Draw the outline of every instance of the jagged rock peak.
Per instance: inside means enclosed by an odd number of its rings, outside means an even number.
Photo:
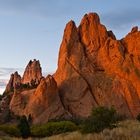
[[[98,24],[100,23],[100,19],[98,14],[96,13],[88,13],[90,14],[85,14],[81,22],[81,24],[84,24],[86,22],[94,22]]]
[[[72,39],[77,39],[78,38],[78,34],[76,25],[74,21],[72,20],[68,22],[65,29],[63,39],[64,40],[67,42],[68,42]]]
[[[57,84],[55,80],[52,75],[48,75],[46,78],[47,87],[48,86],[50,86],[54,88],[57,88]]]
[[[70,55],[70,53],[72,48],[71,46],[75,47],[75,42],[79,42],[79,37],[77,28],[74,21],[73,22],[72,20],[68,22],[65,28],[63,38],[60,49],[59,54],[59,60],[58,65],[60,65],[64,62],[61,61],[65,60],[63,58],[65,57],[69,57]]]
[[[6,87],[5,93],[6,91],[6,93],[12,91],[13,91],[13,90],[16,86],[21,84],[21,77],[18,73],[17,70],[15,73],[11,74],[10,80],[9,81]]]
[[[31,59],[29,62],[26,68],[22,78],[22,83],[24,84],[25,83],[29,83],[33,80],[36,80],[37,84],[39,82],[42,76],[42,71],[39,60],[34,59],[33,62]]]
[[[76,27],[76,25],[74,21],[72,20],[71,20],[67,23],[66,28],[71,27]]]
[[[112,31],[110,31],[112,30],[108,31],[108,36],[115,40],[116,40],[116,37]]]
[[[132,33],[138,32],[138,26],[136,26],[132,28],[131,33]]]
[[[108,35],[106,27],[100,23],[100,19],[98,15],[95,13],[88,13],[90,14],[86,14],[83,18],[79,27],[78,28],[79,33],[81,41],[86,47],[88,52],[90,53],[94,50],[99,48],[104,45],[105,42],[108,37]]]

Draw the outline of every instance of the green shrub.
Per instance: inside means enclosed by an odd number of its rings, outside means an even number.
[[[78,126],[82,124],[85,119],[81,118],[74,117],[69,120]]]
[[[22,137],[24,138],[28,138],[30,135],[30,127],[26,118],[26,116],[22,116],[20,119],[18,126],[17,126],[20,132]]]
[[[19,129],[15,126],[17,125],[4,124],[6,125],[0,125],[0,131],[1,131],[11,136],[13,136],[20,137],[21,135]]]
[[[96,107],[98,108],[94,108],[92,111],[92,113],[90,117],[86,120],[85,121],[83,124],[81,128],[81,132],[85,133],[98,132],[99,132],[106,128],[110,128],[114,126],[113,125],[116,121],[116,117],[117,115],[115,109],[111,107],[110,109],[105,107]]]
[[[41,137],[50,136],[62,133],[75,131],[77,128],[77,126],[73,123],[69,121],[63,121],[59,122],[49,122],[46,124],[38,126],[32,126],[31,129],[31,135],[34,137]]]

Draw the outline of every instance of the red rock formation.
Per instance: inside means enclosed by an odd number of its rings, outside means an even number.
[[[6,92],[13,91],[15,87],[20,85],[21,84],[25,84],[29,83],[29,84],[33,81],[37,82],[34,84],[39,84],[39,82],[42,77],[42,73],[41,69],[40,62],[34,59],[33,62],[31,59],[27,66],[24,73],[22,79],[21,76],[17,73],[19,72],[15,72],[13,75],[12,73],[9,81],[6,87],[5,93]]]
[[[10,102],[10,106],[9,107],[11,111],[12,112],[16,115],[21,115],[19,116],[26,115],[24,112],[25,112],[27,106],[30,99],[32,98],[30,98],[33,94],[34,96],[35,90],[35,89],[24,91],[20,91],[15,89],[14,92],[14,93]]]
[[[21,76],[17,73],[19,72],[15,72],[13,75],[12,73],[9,81],[6,87],[5,93],[7,93],[14,90],[15,87],[21,84]]]
[[[10,109],[14,114],[19,115],[26,115],[27,117],[30,115],[32,117],[33,123],[38,124],[47,122],[47,121],[52,119],[69,118],[70,116],[70,115],[64,108],[59,97],[57,85],[53,77],[49,75],[46,79],[44,77],[41,81],[39,85],[35,91],[35,89],[22,92],[18,91],[15,90],[15,92],[11,100],[10,105]]]
[[[25,70],[24,74],[22,78],[22,82],[23,84],[27,83],[31,83],[32,80],[36,81],[36,83],[37,85],[42,77],[42,73],[40,65],[40,62],[34,59],[33,62],[31,59],[27,66]]]
[[[48,75],[46,79],[44,77],[41,81],[34,94],[31,96],[31,100],[29,102],[25,112],[27,113],[25,114],[31,115],[32,119],[33,119],[35,124],[37,123],[38,124],[47,122],[48,120],[55,119],[65,118],[69,116],[63,107],[62,103],[61,102],[59,97],[57,85],[54,79],[51,75]]]
[[[128,117],[136,117],[140,110],[140,33],[137,27],[134,27],[130,33],[126,37],[121,40],[117,40],[115,36],[112,31],[108,31],[100,22],[99,16],[95,13],[85,14],[78,28],[72,20],[66,26],[62,42],[60,49],[58,63],[58,67],[56,72],[53,76],[48,76],[47,78],[43,78],[40,83],[36,90],[22,91],[15,91],[10,104],[10,108],[15,114],[20,115],[24,115],[28,116],[31,115],[33,119],[33,123],[42,123],[46,122],[50,119],[65,118],[73,116],[76,117],[85,117],[89,116],[93,107],[100,106],[114,106],[120,114],[124,115]],[[24,75],[22,79],[22,83],[26,83],[31,82],[32,79],[39,81],[42,76],[41,71],[40,65],[38,61],[34,60],[33,62],[31,61],[26,68]],[[10,84],[14,82],[9,82]]]
[[[65,29],[64,35],[59,54],[58,68],[54,76],[58,84],[64,106],[72,114],[78,116],[85,117],[89,115],[92,108],[98,105],[109,106],[114,106],[120,113],[129,117],[135,117],[140,111],[140,103],[139,96],[140,92],[139,69],[139,63],[140,33],[136,27],[131,30],[133,31],[121,41],[117,40],[115,36],[112,31],[108,31],[100,22],[99,16],[95,13],[91,13],[84,16],[79,27],[76,27],[74,22],[72,21],[68,23]]]

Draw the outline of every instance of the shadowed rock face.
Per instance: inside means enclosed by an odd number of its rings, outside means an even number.
[[[38,124],[46,122],[51,119],[65,118],[74,117],[88,117],[90,114],[93,107],[102,106],[108,106],[106,107],[114,106],[120,114],[124,115],[130,118],[136,117],[140,110],[140,32],[138,31],[138,27],[134,27],[130,33],[127,36],[118,41],[112,31],[108,31],[100,22],[99,16],[95,13],[85,14],[78,28],[72,20],[66,26],[63,38],[60,49],[58,63],[58,67],[56,71],[53,76],[49,76],[42,79],[40,83],[36,89],[20,91],[19,90],[15,90],[12,98],[10,103],[10,107],[11,111],[18,115],[22,115],[31,116],[33,120],[33,123]],[[32,79],[39,81],[42,76],[41,71],[40,65],[38,61],[34,60],[29,62],[22,79],[22,83],[30,83]],[[13,75],[7,87],[13,86]]]

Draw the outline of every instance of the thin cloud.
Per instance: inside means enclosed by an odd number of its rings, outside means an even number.
[[[17,71],[20,73],[23,73],[23,69],[21,68],[0,68],[0,78],[3,77],[4,77],[8,76]]]

